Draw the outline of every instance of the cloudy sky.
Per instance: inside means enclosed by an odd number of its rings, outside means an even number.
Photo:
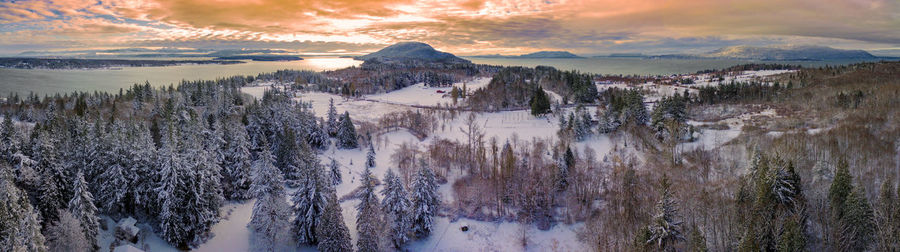
[[[366,52],[400,41],[423,41],[441,50],[463,55],[496,53],[515,54],[544,50],[566,50],[586,55],[626,52],[639,52],[648,54],[701,52],[732,45],[756,45],[813,44],[849,49],[865,49],[880,55],[900,55],[900,0],[659,0],[437,0],[419,1],[397,0],[118,0],[87,0],[17,1],[0,0],[0,54],[11,54],[28,51],[80,50],[135,47],[236,48],[277,48],[313,53],[338,52]]]

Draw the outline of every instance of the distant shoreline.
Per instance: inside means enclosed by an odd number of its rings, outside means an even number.
[[[112,70],[123,67],[158,67],[182,65],[195,64],[201,65],[206,64],[217,64],[222,65],[241,64],[246,62],[235,60],[139,60],[117,59],[86,59],[64,58],[38,58],[16,57],[0,57],[0,68],[15,69],[38,69],[61,70],[99,70],[103,69]]]

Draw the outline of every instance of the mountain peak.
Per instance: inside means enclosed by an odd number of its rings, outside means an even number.
[[[821,60],[844,59],[870,59],[876,57],[863,50],[843,50],[824,46],[806,45],[788,45],[763,47],[753,46],[741,45],[721,48],[702,55],[702,57],[717,58],[742,59],[767,60]]]

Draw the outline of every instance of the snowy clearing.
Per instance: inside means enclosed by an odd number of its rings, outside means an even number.
[[[577,233],[584,223],[566,224],[557,224],[545,231],[538,230],[535,226],[509,222],[487,222],[462,218],[451,222],[451,218],[438,216],[435,220],[435,232],[428,238],[411,242],[406,248],[415,251],[585,251],[591,247],[578,240]],[[433,106],[453,103],[449,95],[450,87],[432,88],[418,84],[392,92],[367,96],[361,99],[345,99],[336,95],[318,92],[299,93],[297,99],[309,103],[314,113],[321,117],[326,116],[329,101],[333,99],[338,112],[348,111],[355,120],[375,122],[387,113],[419,109],[414,106]],[[501,143],[514,140],[523,141],[556,138],[558,120],[554,115],[538,118],[524,110],[491,113],[477,113],[475,119],[484,132],[486,139],[495,138]],[[374,142],[376,166],[372,170],[373,175],[381,179],[387,171],[394,166],[391,156],[404,143],[411,143],[422,150],[436,139],[448,139],[465,142],[467,137],[462,130],[466,125],[466,112],[454,119],[438,122],[436,132],[422,140],[405,130],[393,131],[376,136],[379,140]],[[212,228],[213,237],[195,251],[251,251],[251,233],[247,227],[252,213],[253,200],[241,203],[230,202],[221,208],[222,220]],[[772,108],[754,113],[747,113],[713,122],[688,121],[690,125],[699,126],[719,124],[727,125],[727,129],[703,129],[699,132],[697,141],[678,145],[683,149],[709,149],[719,147],[740,135],[744,125],[757,116],[778,117]],[[323,163],[329,163],[332,158],[340,163],[344,182],[336,187],[339,198],[344,198],[360,186],[360,174],[363,170],[366,154],[366,149],[337,149],[334,145],[319,155]],[[609,84],[598,85],[598,89],[602,90],[613,87],[624,88],[642,88],[648,91],[647,100],[650,104],[662,97],[690,90],[695,91],[687,87],[646,83],[641,85]],[[576,143],[573,149],[580,151],[590,148],[601,158],[621,146],[621,140],[607,135],[595,134],[586,140]],[[357,198],[341,201],[342,214],[354,244],[357,238],[355,221]],[[153,251],[178,251],[151,232],[146,232],[136,247]],[[447,175],[449,182],[438,187],[443,204],[452,204],[456,198],[451,185],[464,174],[452,172]],[[740,75],[728,77],[739,81],[788,72],[784,71],[749,71]],[[263,83],[257,86],[245,87],[241,91],[259,99],[267,88],[273,88],[271,84]],[[113,240],[113,227],[99,234],[105,252]],[[488,84],[491,78],[479,78],[465,84],[470,92]],[[291,246],[287,251],[307,251],[315,248]],[[555,101],[560,99],[558,94],[547,92]],[[463,222],[471,229],[465,232],[460,230]],[[809,134],[815,134],[823,129],[809,129]],[[148,227],[144,224],[139,223],[144,232]],[[639,152],[626,148],[623,152]],[[595,107],[588,107],[592,115]],[[111,219],[104,218],[109,224],[113,223]],[[700,85],[712,85],[701,81]],[[575,108],[567,108],[566,114]],[[375,190],[383,189],[380,184]],[[454,84],[461,87],[462,83]]]

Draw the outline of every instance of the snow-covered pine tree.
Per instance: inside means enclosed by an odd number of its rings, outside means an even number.
[[[0,248],[9,251],[46,251],[45,240],[41,232],[41,225],[27,195],[14,184],[11,168],[4,163],[0,162]]]
[[[326,191],[329,187],[330,180],[325,180],[325,176],[320,165],[316,165],[314,169],[309,169],[303,179],[300,187],[292,196],[294,217],[293,226],[293,230],[300,244],[316,245],[319,241],[317,233],[317,226],[319,226],[322,219],[322,210],[327,206]]]
[[[190,241],[192,245],[201,243],[207,238],[206,234],[211,227],[219,221],[219,209],[224,202],[221,184],[221,167],[216,154],[220,152],[220,142],[214,137],[215,133],[211,133],[196,116],[187,123],[184,138],[193,145],[186,145],[182,152],[189,155],[187,159],[190,169],[188,173],[190,179],[188,183],[186,201],[194,211],[189,213],[196,222],[192,223],[191,230],[194,240]],[[200,197],[197,199],[190,199],[194,196]]]
[[[57,152],[47,132],[40,131],[33,147],[33,153],[37,158],[37,170],[40,180],[40,186],[37,188],[38,192],[37,207],[42,219],[42,225],[46,226],[58,219],[58,211],[66,205],[68,197],[64,191],[66,184],[62,165],[59,160]]]
[[[643,102],[644,98],[641,91],[635,90],[629,90],[626,95],[626,107],[622,117],[624,117],[623,122],[632,122],[638,125],[642,125],[646,124],[649,120],[649,116],[645,106]]]
[[[342,183],[342,175],[340,169],[340,165],[335,159],[331,159],[330,170],[329,172],[333,185],[337,185],[341,183]]]
[[[429,236],[433,228],[433,219],[437,212],[440,205],[440,200],[437,191],[437,186],[433,171],[428,167],[422,167],[417,174],[412,185],[412,198],[413,206],[412,213],[413,219],[412,230],[417,238],[423,238]]]
[[[249,191],[251,184],[251,160],[250,145],[247,132],[238,122],[231,122],[225,127],[226,133],[225,158],[223,168],[223,183],[224,194],[227,199],[238,200],[250,199]]]
[[[366,168],[372,168],[376,166],[376,162],[375,158],[376,154],[372,143],[370,143],[369,146],[366,159]]]
[[[121,127],[113,127],[109,133],[105,134],[103,139],[99,139],[100,143],[102,149],[107,150],[101,155],[107,168],[100,170],[95,180],[94,188],[96,188],[97,204],[103,212],[111,214],[120,214],[125,210],[126,200],[129,190],[133,185],[130,184],[134,176],[130,175],[131,170],[128,167],[131,163],[128,156],[129,146],[124,146],[126,143]]]
[[[20,143],[18,140],[16,129],[12,118],[10,113],[8,112],[3,115],[3,122],[0,126],[0,161],[13,162],[13,155],[20,151]]]
[[[156,199],[159,205],[157,209],[157,217],[161,237],[177,248],[186,249],[201,241],[205,234],[214,223],[218,221],[219,195],[215,194],[215,188],[202,188],[214,186],[218,187],[207,174],[214,168],[205,163],[209,158],[201,153],[205,151],[197,138],[197,126],[191,126],[195,120],[183,121],[181,129],[176,130],[175,127],[169,127],[158,155],[155,191],[157,195]]]
[[[176,247],[185,248],[190,240],[188,232],[188,223],[183,223],[187,218],[186,213],[189,211],[197,211],[194,209],[190,209],[182,203],[182,198],[186,196],[185,187],[188,178],[183,174],[190,172],[186,166],[184,161],[175,148],[177,144],[174,139],[171,127],[163,142],[158,154],[157,165],[158,169],[155,175],[156,186],[154,190],[157,194],[155,197],[159,205],[157,209],[157,220],[159,224],[160,235],[168,242]]]
[[[301,159],[301,149],[297,142],[297,138],[294,130],[286,126],[281,134],[281,143],[276,154],[276,166],[281,170],[284,175],[285,179],[293,184],[302,176],[302,171],[301,166],[303,166]],[[304,141],[302,144],[306,144]]]
[[[383,196],[382,204],[385,214],[390,226],[390,231],[389,235],[395,249],[400,249],[410,238],[412,219],[410,215],[410,209],[412,205],[409,199],[409,196],[401,179],[389,168],[384,179],[385,185],[381,192]]]
[[[562,162],[558,165],[559,170],[558,171],[557,178],[558,186],[559,190],[564,190],[568,187],[569,183],[569,176],[570,170],[574,167],[575,163],[575,157],[570,147],[567,146]]]
[[[273,160],[272,154],[265,148],[259,155],[260,159],[254,164],[254,170],[251,191],[253,195],[257,199],[254,205],[250,223],[248,225],[254,232],[255,236],[255,246],[260,249],[266,251],[277,251],[284,240],[288,235],[289,229],[290,207],[287,202],[284,186],[284,180],[281,172],[272,164]]]
[[[129,172],[131,184],[128,188],[131,201],[127,204],[130,212],[147,211],[149,212],[154,198],[153,191],[154,184],[153,175],[156,168],[155,164],[156,156],[156,146],[153,140],[152,134],[147,126],[142,125],[133,125],[130,130],[131,132],[128,143],[128,156],[130,157]]]
[[[87,237],[82,228],[82,225],[78,218],[69,212],[60,210],[59,219],[48,227],[46,232],[47,246],[50,251],[91,251],[96,250],[95,246]]]
[[[320,161],[315,150],[308,144],[302,141],[301,141],[300,149],[298,155],[297,153],[298,161],[297,180],[292,181],[295,187],[298,182],[302,181],[305,176],[310,176],[310,171],[324,172]]]
[[[211,121],[208,128],[204,128],[201,133],[203,145],[207,151],[208,161],[216,166],[221,168],[225,160],[225,150],[224,127],[219,118],[216,117],[215,114],[210,114],[208,120]]]
[[[356,206],[358,213],[356,222],[358,235],[357,246],[357,251],[363,251],[370,252],[379,251],[379,242],[380,227],[382,227],[382,216],[379,202],[375,193],[375,180],[371,172],[371,168],[365,168],[361,178],[360,203]]]
[[[349,230],[344,222],[342,215],[342,211],[337,198],[336,192],[332,189],[328,189],[325,196],[325,207],[322,212],[321,220],[321,224],[316,227],[316,231],[319,239],[317,250],[325,252],[337,252],[352,251],[353,247],[351,241]]]
[[[326,123],[325,128],[329,135],[333,136],[337,136],[337,131],[339,126],[338,121],[338,117],[333,98],[329,100],[329,106],[327,114],[327,119]]]
[[[676,203],[672,197],[670,189],[671,184],[665,174],[660,181],[660,199],[656,206],[656,211],[648,228],[649,232],[649,239],[646,241],[647,245],[654,246],[660,251],[675,251],[675,247],[677,242],[685,240],[682,229],[682,223],[679,219],[676,207]]]
[[[345,149],[353,149],[358,147],[357,136],[356,130],[349,113],[345,111],[345,112],[341,117],[339,123],[339,128],[337,134],[338,148]]]
[[[99,231],[99,219],[97,216],[97,209],[93,202],[93,195],[89,192],[87,182],[85,181],[83,173],[79,171],[74,178],[74,196],[68,203],[68,209],[74,218],[76,218],[81,227],[82,233],[90,246],[91,250],[95,250],[99,249],[97,242],[97,235]]]
[[[330,147],[329,134],[325,128],[326,127],[325,122],[315,123],[315,120],[309,120],[313,123],[304,127],[308,127],[307,141],[312,147],[323,150]]]

